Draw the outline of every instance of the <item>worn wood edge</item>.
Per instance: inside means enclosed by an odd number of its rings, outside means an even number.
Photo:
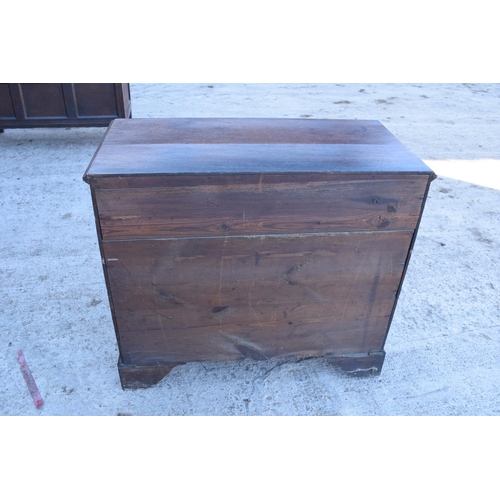
[[[211,185],[204,178],[198,186],[194,177],[189,178],[193,186],[130,189],[95,189],[98,202],[104,240],[142,239],[199,236],[221,236],[262,233],[279,234],[296,232],[365,231],[387,229],[390,223],[390,230],[413,229],[416,224],[428,178],[420,175],[373,180],[371,176],[343,176],[329,175],[319,182],[302,182],[302,177],[291,179],[289,183],[282,182],[287,176],[267,179],[265,188],[260,188],[263,175],[247,178],[248,183],[239,183],[231,190],[226,186],[218,187],[216,178]],[[184,214],[179,214],[174,221],[170,214],[182,201],[189,205],[190,219]],[[240,195],[244,205],[242,218],[234,199]],[[296,207],[302,202],[307,209],[300,213]],[[295,194],[300,203],[288,203]],[[262,204],[269,207],[267,212],[260,208]],[[223,176],[224,180],[229,184],[231,177]],[[225,219],[220,219],[221,213],[225,213]],[[245,207],[247,211],[247,218],[245,222]]]
[[[176,128],[177,132],[182,131],[184,125],[193,132],[199,130],[203,131],[210,127],[225,128],[238,128],[249,126],[250,133],[261,125],[274,127],[277,123],[279,128],[285,128],[289,125],[303,125],[307,134],[311,132],[310,128],[319,124],[324,125],[335,122],[334,126],[342,127],[342,132],[351,127],[371,127],[378,128],[383,137],[388,143],[397,144],[402,144],[379,120],[370,120],[323,118],[308,118],[310,119],[283,117],[240,117],[236,116],[226,117],[220,116],[202,117],[191,117],[149,118],[135,118],[133,123],[127,123],[121,116],[117,128],[127,131],[128,133],[133,126],[133,132],[140,132],[143,127],[157,126],[162,127],[161,131],[167,140],[172,139],[168,135],[168,129],[172,127]],[[313,132],[317,134],[322,132],[321,128]],[[189,143],[180,136],[181,142]],[[143,142],[133,142],[139,144]],[[179,140],[178,136],[175,142]]]
[[[424,162],[404,147],[399,147],[395,151],[391,146],[385,145],[334,143],[336,144],[268,143],[264,144],[246,143],[191,143],[187,144],[171,143],[136,145],[131,144],[117,145],[108,145],[104,143],[100,150],[100,155],[94,161],[92,175],[121,175],[125,173],[137,175],[167,174],[213,174],[217,173],[234,174],[249,172],[254,173],[295,173],[348,172],[360,173],[389,172],[393,174],[399,171],[413,173],[425,172],[428,176],[431,170]]]
[[[396,295],[392,311],[389,320],[386,333],[382,345],[382,350],[386,343],[393,319],[399,299],[405,280],[408,267],[410,262],[413,249],[418,233],[419,228],[424,212],[431,183],[438,177],[431,169],[431,173],[429,176],[425,192],[423,197],[422,204],[419,215],[409,247],[398,289]]]
[[[392,178],[395,176],[430,176],[433,181],[437,176],[433,171],[419,170],[412,171],[406,170],[394,170],[389,172],[388,170],[376,170],[370,171],[364,170],[320,170],[310,169],[306,170],[287,171],[283,170],[270,170],[263,173],[265,175],[319,175],[360,176],[371,176],[377,178],[384,176]],[[138,178],[183,177],[197,177],[202,178],[207,176],[220,177],[229,176],[248,175],[259,176],[259,172],[243,172],[245,171],[231,172],[210,171],[202,172],[166,172],[136,173],[94,173],[87,175],[90,166],[99,149],[99,145],[85,173],[90,179],[100,180],[128,178]],[[103,187],[98,186],[97,189],[107,190],[147,188],[142,186],[138,187],[115,188]],[[156,189],[159,185],[155,184],[152,188]]]
[[[281,117],[260,117],[256,116],[248,117],[235,116],[211,116],[175,117],[164,117],[166,118],[150,117],[137,118],[133,121],[140,123],[154,123],[158,121],[169,122],[195,121],[206,122],[229,121],[239,121],[243,122],[250,121],[263,121],[314,122],[327,122],[331,121],[342,122],[350,122],[360,126],[367,125],[379,125],[387,130],[393,135],[380,120],[372,119],[334,118],[311,118]]]
[[[89,175],[89,172],[95,159],[99,152],[103,144],[106,137],[109,132],[115,121],[115,119],[113,119],[109,124],[104,132],[103,136],[102,136],[100,141],[82,177],[83,181],[90,185],[91,185],[91,181],[93,177],[93,176]]]
[[[182,362],[178,363],[163,364],[144,366],[132,364],[123,364],[119,358],[118,364],[118,368],[121,385],[123,390],[129,390],[146,389],[155,386],[164,379],[171,371],[175,367],[186,363]],[[360,377],[379,376],[385,359],[385,351],[372,352],[356,354],[336,355],[323,355],[326,360],[338,368],[347,376]],[[304,358],[299,356],[286,356],[284,362],[295,362],[305,359],[312,359],[309,357]]]
[[[95,193],[95,189],[90,188],[93,208],[95,224],[100,255],[101,259],[101,263],[110,309],[116,339],[119,350],[121,353],[121,345],[119,332],[117,319],[116,317],[113,296],[105,261],[104,242],[102,238],[102,234]]]
[[[185,363],[177,363],[147,366],[130,365],[122,363],[120,358],[117,364],[121,385],[123,390],[132,390],[148,388],[158,384],[174,367]]]
[[[338,355],[325,355],[325,358],[331,363],[342,370],[344,374],[356,377],[361,377],[376,376],[380,375],[385,358],[385,351],[381,350],[382,351],[372,351],[367,353]]]
[[[362,230],[357,230],[347,231],[345,230],[320,232],[282,233],[265,233],[225,235],[207,236],[186,236],[158,237],[118,238],[114,239],[110,238],[101,238],[103,243],[137,242],[148,241],[168,241],[191,240],[207,240],[218,239],[227,240],[241,238],[261,239],[262,237],[271,238],[305,238],[313,236],[345,236],[353,234],[374,235],[378,235],[388,233],[413,233],[415,228],[403,228],[405,229]]]
[[[260,179],[270,185],[288,183],[307,185],[329,182],[347,182],[386,181],[393,180],[397,177],[413,180],[429,175],[428,171],[414,172],[397,172],[393,174],[386,172],[319,172],[304,171],[300,172],[278,172],[260,173],[243,172],[231,174],[218,172],[205,174],[197,173],[192,174],[176,173],[130,174],[122,174],[102,175],[92,173],[88,176],[92,179],[92,186],[99,192],[125,190],[142,189],[140,190],[151,189],[155,190],[166,188],[190,188],[194,187],[201,188],[212,186],[224,186],[228,176],[236,185],[249,184],[259,184]],[[311,182],[311,174],[315,175],[315,180]]]
[[[11,119],[4,119],[0,120],[0,126],[6,129],[20,129],[43,128],[91,128],[108,127],[111,120],[116,119],[116,115],[96,115],[83,118],[54,118],[28,119],[18,120],[14,123]]]

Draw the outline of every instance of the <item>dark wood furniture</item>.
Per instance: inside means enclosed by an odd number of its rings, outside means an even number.
[[[83,177],[91,189],[103,266],[120,353],[118,366],[123,388],[147,387],[160,381],[174,366],[192,361],[254,359],[325,356],[353,375],[379,374],[384,360],[384,345],[408,263],[433,172],[377,121],[274,119],[138,119],[113,121]]]
[[[33,83],[15,84],[0,83],[0,129],[13,128],[54,127],[107,127],[114,118],[131,118],[131,105],[129,84],[123,83],[55,83],[43,84]]]

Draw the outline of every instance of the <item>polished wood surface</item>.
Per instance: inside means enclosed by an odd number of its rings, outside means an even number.
[[[129,125],[123,119],[114,121],[92,165],[92,177],[115,175],[180,174],[184,173],[197,174],[275,173],[279,172],[294,173],[332,172],[339,173],[407,173],[428,175],[432,172],[425,164],[409,151],[379,123],[343,119],[339,125],[336,120],[228,119],[185,120],[189,125],[181,126],[182,119],[168,119],[157,121],[150,119],[135,119]]]

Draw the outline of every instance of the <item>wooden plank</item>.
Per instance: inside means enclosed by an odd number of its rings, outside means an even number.
[[[99,149],[99,154],[90,165],[89,176],[149,174],[211,173],[276,172],[410,172],[431,174],[430,169],[420,160],[406,149],[380,122],[361,120],[248,119],[138,119],[130,120],[118,119],[113,122],[106,139]]]
[[[298,292],[299,299],[294,301],[285,294],[273,303],[269,296],[258,296],[257,292],[249,291],[246,297],[241,297],[235,302],[247,302],[241,305],[231,305],[231,297],[223,302],[228,305],[209,307],[196,306],[196,303],[183,302],[182,295],[170,295],[176,301],[175,305],[162,304],[160,300],[149,304],[149,309],[115,309],[117,323],[121,333],[145,330],[159,335],[165,330],[174,330],[180,335],[189,335],[198,330],[211,329],[215,332],[235,333],[250,330],[272,329],[273,335],[278,331],[284,331],[291,335],[298,335],[302,332],[322,326],[330,330],[334,329],[338,332],[365,332],[368,323],[383,329],[387,322],[397,287],[389,295],[377,289],[378,307],[382,307],[380,314],[376,318],[367,316],[374,311],[369,302],[369,292],[351,297],[337,300],[328,300],[313,288],[299,285],[296,287],[307,288]],[[319,296],[321,300],[311,300]],[[374,278],[370,284],[373,289]],[[358,309],[353,312],[354,306]]]
[[[333,176],[319,181],[312,177],[303,176],[300,180],[281,176],[281,183],[276,183],[277,179],[262,175],[246,176],[247,184],[233,183],[233,177],[218,176],[211,185],[204,182],[197,186],[162,188],[106,190],[95,190],[103,239],[131,239],[200,236],[218,236],[293,233],[319,233],[337,231],[364,231],[414,229],[420,213],[428,177],[415,175],[401,179],[396,177],[381,179],[359,176],[338,180]]]
[[[238,359],[245,356],[315,355],[352,353],[379,350],[386,333],[412,232],[353,233],[306,236],[281,236],[158,240],[154,241],[104,242],[103,247],[109,284],[113,297],[113,313],[117,322],[123,361],[127,364],[169,363],[203,359]]]
[[[249,270],[239,270],[237,280],[220,283],[216,282],[210,283],[208,276],[204,282],[180,282],[175,284],[175,295],[172,289],[172,284],[156,282],[149,285],[126,286],[113,288],[113,299],[115,312],[126,320],[121,329],[136,330],[146,326],[157,328],[161,319],[156,316],[157,312],[180,325],[191,323],[196,319],[191,314],[196,310],[196,315],[201,314],[202,321],[216,319],[218,323],[227,321],[231,315],[248,306],[248,298],[251,293],[261,307],[274,306],[283,307],[283,317],[287,318],[287,304],[303,305],[314,304],[339,304],[343,308],[352,301],[366,300],[367,288],[371,286],[374,278],[370,276],[358,279],[349,286],[349,295],[345,295],[345,285],[342,272],[338,272],[326,283],[318,284],[317,278],[303,275],[300,282],[284,275],[272,280],[257,280],[255,274]],[[384,299],[395,299],[394,269],[393,273],[379,276],[377,284],[379,296]],[[183,321],[184,311],[188,311],[188,319]],[[216,301],[213,297],[221,297],[221,301]],[[251,277],[244,276],[251,273]],[[222,306],[218,302],[225,302]]]
[[[393,275],[403,265],[412,235],[410,231],[379,233],[347,233],[312,235],[293,235],[217,238],[197,238],[103,242],[102,248],[112,291],[127,286],[149,286],[156,283],[210,283],[215,280],[218,286],[221,275],[220,266],[224,263],[223,271],[242,281],[256,281],[256,271],[266,277],[273,270],[277,276],[288,276],[290,280],[300,270],[301,279],[307,279],[311,272],[313,281],[317,276],[328,282],[334,278],[345,279],[354,273],[359,277],[362,270],[358,261],[362,261],[368,270],[375,271],[382,262]]]
[[[131,123],[126,123],[122,120],[115,121],[107,141],[106,145],[149,144],[178,144],[185,143],[214,144],[218,143],[261,144],[370,144],[401,144],[378,120],[339,120],[317,119],[258,118],[167,118],[163,119],[137,118]]]
[[[406,149],[389,145],[351,144],[170,144],[108,145],[105,141],[89,172],[91,176],[125,175],[177,174],[244,173],[309,172],[398,173],[396,172],[430,173],[428,167],[420,160]]]
[[[385,332],[384,324],[372,323],[369,336],[363,328],[338,330],[334,322],[322,323],[309,321],[290,329],[279,325],[264,332],[262,328],[253,326],[213,327],[202,327],[180,332],[173,329],[165,329],[160,332],[144,330],[119,334],[123,361],[128,364],[145,365],[157,363],[177,364],[195,361],[222,361],[249,358],[259,360],[276,358],[328,356],[367,352],[379,349]]]
[[[167,174],[143,175],[123,175],[96,177],[89,176],[87,170],[83,179],[92,185],[96,190],[103,189],[159,188],[163,187],[174,188],[179,187],[220,186],[248,184],[255,184],[257,178],[259,183],[263,182],[267,184],[299,184],[304,185],[313,182],[319,182],[369,180],[394,180],[398,178],[402,180],[417,176],[429,179],[429,173],[418,173],[402,172],[393,174],[387,173],[359,173],[355,172],[345,173],[332,172],[298,173],[289,172],[283,173],[233,173],[229,178],[227,174],[177,174],[173,175]]]

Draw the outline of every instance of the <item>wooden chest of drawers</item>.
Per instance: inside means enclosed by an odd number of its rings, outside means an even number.
[[[384,346],[428,191],[435,174],[377,121],[274,119],[213,119],[151,119],[115,120],[108,129],[83,178],[90,184],[107,289],[120,353],[118,366],[123,388],[147,387],[160,381],[175,365],[196,361],[326,356],[348,373],[358,375],[379,374],[385,357]]]

